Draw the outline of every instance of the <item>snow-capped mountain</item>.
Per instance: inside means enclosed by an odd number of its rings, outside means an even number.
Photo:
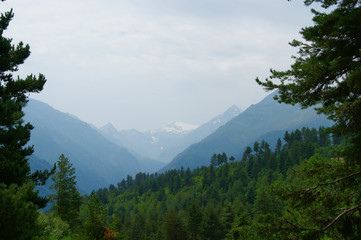
[[[119,145],[128,149],[134,154],[144,157],[158,160],[164,162],[170,162],[174,157],[192,144],[196,143],[215,131],[219,127],[238,115],[241,111],[238,107],[232,106],[227,111],[204,124],[200,126],[185,123],[177,121],[173,121],[166,124],[165,126],[158,129],[145,132],[140,132],[134,129],[118,131],[113,125],[109,123],[99,129],[102,134]]]
[[[313,108],[303,109],[298,105],[293,106],[285,104],[281,104],[274,100],[274,95],[278,93],[275,91],[256,104],[251,106],[202,140],[190,146],[184,151],[177,155],[162,171],[173,169],[188,168],[192,169],[204,165],[209,165],[211,157],[214,153],[220,153],[224,152],[229,156],[234,156],[237,160],[241,158],[244,150],[247,146],[253,146],[254,141],[259,141],[266,140],[273,148],[276,144],[278,138],[282,138],[286,130],[292,131],[298,128],[307,127],[312,128],[322,126],[328,127],[333,123],[322,115],[318,115]],[[227,114],[237,113],[237,110],[229,109]],[[213,124],[218,124],[218,117],[208,127]],[[203,126],[201,126],[193,132],[200,131]]]
[[[200,126],[196,125],[192,125],[185,123],[177,121],[177,122],[174,121],[170,121],[162,128],[155,130],[151,131],[150,130],[151,134],[155,134],[163,132],[165,132],[173,134],[186,134],[198,128]]]

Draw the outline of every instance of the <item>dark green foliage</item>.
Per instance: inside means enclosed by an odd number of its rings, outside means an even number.
[[[174,210],[171,209],[165,214],[164,219],[164,229],[165,233],[164,234],[165,240],[184,240],[188,239],[187,237],[187,233],[185,225],[182,218],[180,218]]]
[[[81,212],[81,222],[82,222],[85,233],[90,239],[95,239],[97,240],[104,239],[105,226],[106,226],[105,222],[106,212],[104,208],[102,207],[100,202],[97,196],[96,196],[93,191],[90,195],[88,200]]]
[[[57,166],[58,170],[52,177],[53,183],[50,188],[56,192],[50,196],[51,201],[53,204],[53,209],[56,215],[73,227],[77,225],[78,221],[79,210],[81,203],[81,198],[79,193],[76,187],[75,174],[75,169],[66,157],[62,154],[57,162]]]
[[[287,205],[286,208],[287,214],[269,224],[269,233],[273,232],[277,233],[277,239],[360,239],[361,218],[360,214],[361,206],[360,196],[361,180],[361,76],[361,29],[360,25],[361,13],[361,2],[357,0],[306,0],[304,4],[309,5],[315,2],[320,2],[323,8],[330,8],[324,12],[313,10],[314,15],[313,19],[314,25],[301,30],[304,41],[295,40],[290,44],[299,49],[298,56],[294,57],[295,61],[290,70],[284,71],[271,70],[271,77],[264,82],[255,80],[268,90],[279,89],[278,94],[275,98],[282,102],[294,105],[299,104],[304,108],[317,105],[317,111],[326,115],[336,123],[329,129],[320,128],[318,139],[321,153],[330,146],[331,142],[329,133],[332,132],[333,143],[340,143],[339,136],[347,136],[347,146],[338,149],[338,157],[323,157],[317,154],[306,161],[293,173],[289,173],[291,184],[279,189],[279,194]],[[296,157],[302,152],[308,157],[313,154],[309,141],[314,135],[310,131],[305,145],[300,145],[293,149],[291,155],[294,163],[298,161]],[[279,79],[281,83],[274,83],[271,79]],[[292,139],[288,136],[285,140],[288,144]]]
[[[327,115],[336,122],[336,129],[345,134],[361,131],[361,124],[359,116],[361,116],[361,89],[360,85],[361,69],[360,51],[361,39],[361,30],[360,26],[361,10],[361,3],[357,0],[341,0],[335,1],[319,0],[326,6],[338,5],[328,13],[324,13],[313,10],[314,16],[314,26],[306,27],[300,31],[305,41],[300,41],[294,40],[290,45],[299,48],[299,56],[295,57],[295,61],[290,70],[284,72],[280,71],[271,70],[272,75],[270,79],[280,79],[281,83],[277,84],[267,79],[266,82],[257,81],[262,85],[268,89],[279,89],[279,101],[292,104],[299,103],[304,107],[307,107],[322,103],[322,107],[318,107],[318,111]],[[315,1],[304,1],[310,4]]]
[[[14,15],[12,11],[1,13],[0,20],[0,131],[0,230],[0,239],[31,239],[36,232],[37,228],[35,224],[38,214],[38,208],[45,207],[48,199],[40,197],[34,189],[34,185],[44,185],[53,171],[36,171],[31,174],[28,158],[33,152],[33,147],[26,144],[30,139],[30,132],[34,127],[29,123],[25,123],[23,119],[24,115],[23,109],[27,103],[29,93],[41,92],[46,81],[45,77],[41,74],[37,77],[30,75],[22,79],[13,75],[30,55],[30,49],[29,45],[25,45],[21,42],[16,45],[12,44],[12,39],[4,37],[4,33],[7,29]]]
[[[31,200],[37,197],[36,193],[34,191],[34,185],[30,183],[27,183],[20,187],[14,184],[7,186],[4,184],[0,183],[0,239],[14,239],[25,240],[29,239],[36,234],[39,229],[35,226],[35,222],[38,216],[38,208]]]
[[[252,148],[248,146],[244,152],[242,157],[242,161],[246,161],[249,160],[249,157],[252,151]]]
[[[188,206],[187,217],[187,224],[190,235],[190,239],[194,240],[199,239],[200,233],[200,225],[202,221],[202,216],[201,209],[197,203],[198,202],[192,201],[190,204],[189,208]]]
[[[24,115],[22,109],[28,101],[27,96],[28,93],[41,91],[46,81],[45,77],[41,74],[37,77],[30,75],[23,79],[13,77],[13,73],[17,71],[20,64],[24,63],[25,59],[30,55],[30,49],[29,45],[25,45],[21,42],[15,46],[11,43],[12,39],[4,37],[3,34],[14,15],[12,11],[1,14],[0,21],[0,117],[0,182],[10,185],[12,183],[20,185],[20,186],[31,179],[30,170],[27,157],[33,153],[33,146],[25,146],[30,139],[30,132],[33,127],[30,123],[24,123],[23,117]]]
[[[216,208],[213,204],[208,204],[204,210],[204,214],[201,225],[201,239],[208,240],[220,240],[224,238],[226,232],[220,217],[220,210]]]
[[[306,141],[313,152],[318,152],[322,156],[332,157],[336,156],[333,150],[336,146],[320,147],[319,139],[320,134],[317,129],[305,129],[288,133],[289,143],[282,146],[278,155],[270,149],[268,143],[260,140],[258,152],[247,152],[247,161],[224,161],[192,170],[188,169],[171,170],[164,173],[152,174],[138,173],[133,179],[130,175],[116,186],[112,185],[107,188],[99,189],[96,194],[108,210],[107,225],[112,227],[116,221],[117,230],[129,239],[238,239],[234,236],[242,236],[246,239],[265,239],[267,231],[260,231],[257,222],[263,223],[259,226],[266,227],[270,220],[282,216],[285,204],[280,201],[271,186],[284,185],[287,172],[292,172],[296,165],[292,158],[291,150],[297,148],[300,154],[298,161],[302,163],[305,159],[304,149],[299,147],[305,145]],[[279,171],[280,162],[283,157],[285,163],[282,169],[283,173]],[[214,154],[215,159],[224,154]],[[315,134],[311,139],[309,136],[311,132]]]

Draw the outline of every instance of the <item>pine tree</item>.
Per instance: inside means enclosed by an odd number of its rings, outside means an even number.
[[[248,160],[249,160],[250,155],[252,151],[252,148],[249,146],[247,146],[245,151],[244,152],[242,157],[242,161],[244,162]]]
[[[3,36],[4,31],[7,30],[8,26],[14,15],[12,11],[1,13],[0,20],[0,117],[0,182],[7,185],[16,184],[20,186],[26,182],[33,181],[40,184],[44,183],[49,176],[49,171],[43,172],[38,171],[31,175],[28,161],[28,157],[33,153],[33,146],[26,145],[30,139],[30,132],[34,127],[29,123],[24,123],[23,117],[24,115],[23,108],[28,101],[27,94],[41,91],[46,81],[45,77],[41,74],[37,77],[30,75],[24,79],[14,78],[13,73],[17,71],[20,64],[23,64],[26,59],[30,54],[30,49],[29,45],[25,45],[21,42],[16,46],[12,44],[12,39]],[[46,202],[39,200],[38,205],[44,207]]]
[[[52,171],[36,171],[31,175],[28,158],[33,152],[33,147],[28,145],[30,138],[30,132],[34,127],[29,123],[25,123],[23,119],[24,115],[23,108],[27,104],[29,93],[36,93],[41,91],[46,81],[45,77],[41,74],[37,77],[33,75],[29,75],[23,79],[12,76],[30,55],[30,49],[29,45],[25,45],[21,42],[16,45],[12,44],[12,39],[3,36],[14,16],[12,10],[1,14],[0,19],[0,197],[1,201],[0,206],[0,239],[30,239],[35,232],[36,227],[35,222],[38,214],[36,209],[45,207],[49,199],[40,197],[34,189],[34,185],[44,185]]]
[[[92,191],[86,204],[84,208],[82,211],[81,217],[83,226],[84,229],[86,234],[88,235],[90,239],[94,239],[99,240],[104,239],[106,211],[105,210],[101,205],[101,204],[97,196],[95,195],[94,191]]]
[[[317,111],[328,116],[336,124],[328,130],[338,135],[349,136],[349,144],[345,150],[339,158],[326,159],[316,156],[304,162],[294,176],[298,179],[297,186],[289,186],[280,193],[288,204],[287,209],[288,215],[280,220],[284,225],[272,231],[280,233],[279,239],[289,239],[291,235],[306,239],[320,239],[326,236],[335,239],[357,239],[361,234],[361,191],[361,162],[361,59],[360,55],[361,47],[361,0],[304,0],[306,6],[318,1],[324,9],[328,9],[323,12],[312,10],[314,26],[305,27],[301,31],[303,41],[294,40],[291,45],[300,49],[290,70],[280,71],[271,70],[271,76],[262,83],[259,79],[255,80],[268,90],[279,89],[278,93],[275,99],[288,104],[299,104],[304,108],[318,105]],[[328,146],[330,142],[327,135],[320,134],[320,146]],[[279,84],[269,79],[279,79]],[[302,187],[298,186],[301,182],[306,185]],[[291,214],[297,217],[292,219]]]
[[[62,153],[57,162],[58,171],[52,176],[53,183],[50,188],[54,189],[55,193],[51,195],[51,199],[53,204],[53,208],[56,215],[60,217],[63,220],[67,222],[72,226],[76,225],[79,213],[79,209],[81,204],[81,198],[79,193],[76,187],[75,174],[75,169],[66,157]]]
[[[164,221],[164,228],[165,234],[164,232],[165,238],[167,240],[184,240],[188,239],[187,236],[186,228],[180,216],[179,217],[175,211],[171,209],[165,214]]]
[[[275,154],[279,154],[281,151],[282,146],[282,142],[280,138],[278,138],[277,143],[275,149]]]
[[[202,238],[200,239],[209,240],[220,240],[224,238],[226,232],[225,231],[224,227],[220,218],[219,210],[212,205],[207,205],[205,209],[202,221],[201,228]]]
[[[12,184],[8,186],[0,182],[0,239],[15,239],[24,240],[31,239],[33,235],[37,235],[38,227],[34,224],[38,216],[38,206],[37,206],[29,200],[33,197],[36,197],[36,193],[34,191],[34,185],[30,183],[26,183],[20,187],[18,185]]]
[[[211,165],[216,166],[217,164],[217,154],[213,154],[211,158]]]
[[[202,219],[202,215],[201,210],[198,204],[194,201],[193,200],[190,204],[189,208],[188,206],[187,217],[187,223],[188,229],[190,233],[191,237],[190,239],[194,240],[199,239],[200,227],[200,226]]]

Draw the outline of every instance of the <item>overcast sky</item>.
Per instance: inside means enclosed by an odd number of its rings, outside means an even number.
[[[42,93],[30,96],[45,102],[59,110],[73,114],[83,120],[99,127],[111,121],[119,130],[133,128],[143,131],[159,128],[170,121],[181,121],[191,124],[202,124],[221,113],[234,104],[243,109],[258,102],[268,94],[253,81],[257,76],[261,78],[268,76],[270,67],[280,70],[287,69],[292,62],[290,56],[297,51],[287,44],[294,38],[300,39],[299,31],[303,26],[312,25],[310,9],[303,5],[303,1],[272,0],[71,0],[53,1],[48,0],[8,0],[0,4],[1,12],[13,8],[15,16],[4,36],[12,37],[14,43],[21,41],[30,45],[32,54],[20,69],[20,76],[31,73],[44,73],[48,80]]]

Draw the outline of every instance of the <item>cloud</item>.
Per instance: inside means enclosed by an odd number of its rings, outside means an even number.
[[[1,3],[6,8],[14,7],[15,17],[6,34],[14,38],[15,42],[21,40],[30,44],[32,54],[20,73],[39,72],[45,73],[48,79],[45,89],[41,94],[34,96],[64,111],[70,112],[89,122],[100,125],[110,121],[121,129],[134,127],[143,130],[155,128],[171,120],[181,120],[196,124],[201,124],[223,111],[231,105],[237,104],[244,108],[262,98],[265,94],[254,82],[255,76],[266,77],[270,68],[286,68],[290,63],[290,55],[295,52],[286,43],[296,37],[301,26],[309,23],[309,10],[296,1],[242,0],[142,0],[116,1],[82,0],[74,1],[18,0]]]

